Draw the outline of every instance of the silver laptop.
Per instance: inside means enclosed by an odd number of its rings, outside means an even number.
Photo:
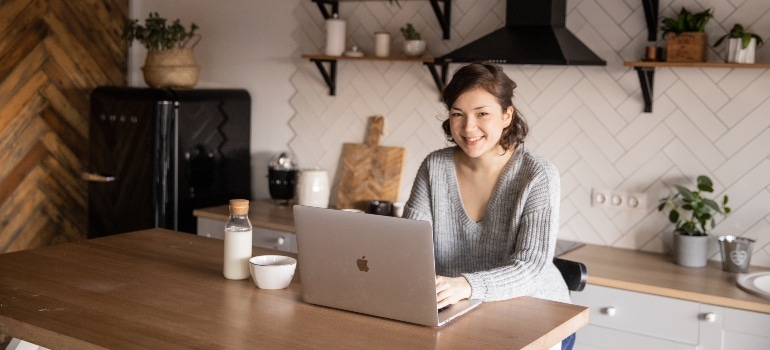
[[[436,297],[434,254],[432,228],[430,222],[296,205],[293,207],[298,253],[298,268],[305,302],[340,309],[428,326],[441,326],[479,305],[481,300],[463,300],[438,313]]]

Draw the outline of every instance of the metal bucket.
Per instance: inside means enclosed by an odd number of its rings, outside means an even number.
[[[748,238],[732,236],[719,236],[718,239],[722,260],[723,270],[729,272],[733,272],[744,273],[748,271],[754,240]]]

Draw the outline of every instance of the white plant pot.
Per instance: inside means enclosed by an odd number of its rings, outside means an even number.
[[[755,63],[756,39],[754,38],[751,39],[749,45],[744,50],[742,47],[742,40],[739,38],[729,38],[728,43],[728,50],[727,63],[740,63],[751,64]]]
[[[403,52],[405,56],[412,57],[417,57],[422,56],[426,49],[426,42],[423,40],[405,40],[403,46]]]
[[[674,247],[673,254],[675,263],[682,266],[689,267],[702,267],[706,266],[708,258],[708,248],[709,236],[691,236],[674,233],[673,238]]]

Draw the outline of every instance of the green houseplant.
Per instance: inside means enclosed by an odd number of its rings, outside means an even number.
[[[421,56],[425,52],[426,46],[426,42],[422,40],[420,32],[415,29],[411,23],[407,23],[406,26],[400,28],[400,32],[405,40],[403,46],[403,51],[406,56],[413,57]]]
[[[708,23],[713,17],[713,9],[707,9],[703,11],[693,13],[682,7],[680,11],[676,17],[663,17],[661,29],[666,37],[667,43],[667,48],[666,61],[686,61],[702,62],[706,60],[706,47],[707,37],[705,32],[705,28]]]
[[[714,47],[718,46],[726,39],[728,39],[728,43],[727,62],[744,63],[754,63],[755,57],[755,50],[763,45],[763,40],[759,35],[745,30],[743,25],[736,23],[730,31],[721,37],[715,42]]]
[[[158,87],[192,88],[197,83],[199,68],[195,60],[193,49],[202,37],[196,33],[199,28],[194,22],[190,24],[189,29],[184,27],[178,18],[171,23],[156,12],[151,12],[145,21],[144,25],[139,24],[139,20],[130,20],[126,25],[123,36],[131,46],[134,40],[144,45],[148,52],[145,60],[145,64],[142,68],[145,80],[149,86]]]
[[[716,215],[724,216],[730,213],[731,209],[728,205],[728,196],[724,195],[719,202],[705,197],[705,193],[713,193],[713,183],[708,176],[701,175],[697,177],[696,189],[692,190],[680,185],[674,185],[676,191],[661,199],[658,206],[658,211],[668,210],[668,220],[675,225],[674,234],[674,256],[677,263],[684,266],[696,267],[705,266],[707,258],[708,231],[716,225]],[[698,246],[683,246],[687,240]]]
[[[145,21],[145,25],[141,25],[137,19],[131,20],[127,23],[124,32],[124,38],[129,41],[129,46],[135,40],[143,44],[148,51],[156,51],[177,48],[181,49],[186,47],[189,41],[194,38],[199,27],[194,22],[190,24],[189,30],[184,27],[178,18],[169,25],[167,19],[159,16],[158,12],[151,12]]]

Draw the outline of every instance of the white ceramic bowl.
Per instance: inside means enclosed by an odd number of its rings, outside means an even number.
[[[250,272],[253,280],[257,287],[264,289],[282,289],[288,287],[294,275],[297,263],[296,259],[291,257],[279,255],[260,255],[249,259]]]

